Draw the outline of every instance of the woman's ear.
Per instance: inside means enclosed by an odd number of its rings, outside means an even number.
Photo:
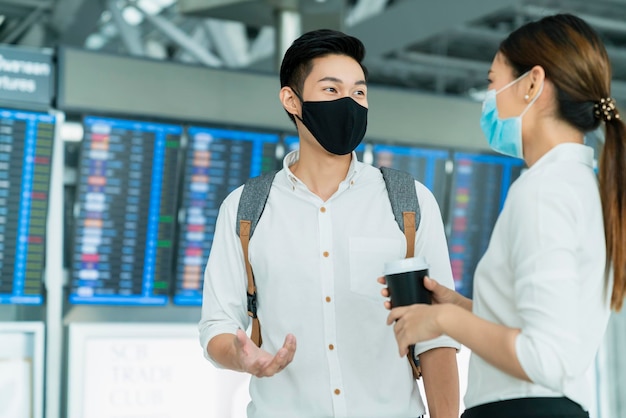
[[[292,89],[287,86],[281,88],[279,94],[279,98],[285,110],[289,113],[293,115],[299,115],[299,100]]]
[[[542,66],[536,65],[530,71],[527,84],[525,99],[529,101],[533,99],[538,93],[545,80],[545,71]]]

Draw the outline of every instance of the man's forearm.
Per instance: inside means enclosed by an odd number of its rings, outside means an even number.
[[[238,371],[244,371],[243,368],[235,354],[235,347],[234,347],[236,336],[232,334],[221,334],[212,338],[209,342],[207,348],[208,353],[212,359],[227,369]]]
[[[419,355],[422,377],[427,400],[429,416],[432,418],[458,418],[460,397],[459,390],[458,370],[456,358],[456,349],[452,348],[437,348],[425,352]]]

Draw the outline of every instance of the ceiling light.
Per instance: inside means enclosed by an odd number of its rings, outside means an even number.
[[[87,49],[96,50],[100,49],[104,45],[106,41],[105,37],[98,33],[91,33],[87,38],[85,42],[85,46]]]
[[[143,20],[143,16],[140,11],[139,11],[134,7],[130,6],[126,7],[122,10],[122,15],[125,21],[129,24],[133,26],[140,24]]]

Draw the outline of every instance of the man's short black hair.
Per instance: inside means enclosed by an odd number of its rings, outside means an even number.
[[[301,96],[305,79],[312,70],[312,59],[333,54],[349,56],[359,63],[367,80],[367,69],[362,63],[365,53],[365,47],[360,40],[339,31],[327,29],[321,29],[305,33],[293,42],[284,55],[280,70],[280,79],[281,87],[290,86],[295,92]],[[294,116],[288,113],[291,120],[295,123]]]

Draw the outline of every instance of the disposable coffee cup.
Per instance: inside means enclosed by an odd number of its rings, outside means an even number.
[[[387,262],[384,266],[384,274],[389,292],[392,307],[406,306],[419,303],[427,304],[431,304],[431,292],[425,288],[423,283],[424,277],[428,275],[429,267],[424,257],[413,257]]]

